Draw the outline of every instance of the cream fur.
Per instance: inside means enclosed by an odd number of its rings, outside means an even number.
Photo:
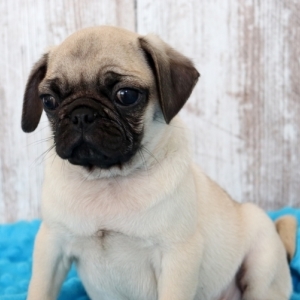
[[[141,156],[137,154],[131,162],[121,170],[116,168],[109,171],[94,171],[90,173],[81,167],[72,165],[58,157],[47,162],[42,201],[43,222],[37,237],[35,247],[33,275],[30,286],[28,300],[55,300],[73,258],[79,262],[77,268],[89,296],[94,300],[277,300],[287,300],[291,292],[291,280],[284,247],[271,221],[262,210],[252,204],[237,204],[215,183],[211,180],[194,164],[189,146],[188,132],[177,116],[168,125],[153,121],[153,113],[158,101],[152,101],[144,118],[145,134],[143,142],[151,153],[144,151]],[[144,60],[135,58],[140,56],[132,42],[129,47],[126,60],[122,59],[125,54],[103,52],[122,65],[122,69],[128,69],[153,85],[152,98],[156,97],[154,79]],[[69,48],[78,46],[72,38],[51,52],[48,77],[56,72],[55,64],[59,64],[60,57],[69,52]],[[115,29],[105,28],[109,39],[135,40],[137,35],[122,31],[116,34]],[[69,69],[70,60],[65,63],[71,78],[77,74],[74,70],[81,67],[73,64],[72,73]],[[243,294],[237,286],[236,278],[240,272],[239,283],[245,289]],[[134,63],[127,57],[131,57],[136,52]],[[88,60],[86,73],[92,64]]]

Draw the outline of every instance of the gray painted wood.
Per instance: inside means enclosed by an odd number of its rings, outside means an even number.
[[[248,1],[226,0],[212,1],[208,0],[198,1],[170,0],[168,1],[138,1],[138,31],[142,33],[153,31],[157,33],[177,49],[193,58],[202,76],[191,99],[185,107],[182,115],[189,125],[194,135],[196,159],[208,174],[218,182],[238,201],[253,201],[268,209],[273,209],[288,205],[299,206],[300,184],[299,170],[300,160],[300,116],[300,2],[287,0],[281,1],[266,0],[262,1]]]
[[[47,149],[44,140],[49,129],[44,116],[38,129],[32,134],[24,134],[20,128],[20,121],[23,92],[27,77],[33,64],[49,46],[57,44],[74,31],[84,27],[101,24],[118,25],[145,34],[150,32],[158,34],[167,42],[193,60],[202,76],[191,98],[181,113],[190,128],[195,146],[195,159],[209,175],[219,183],[239,202],[252,201],[267,209],[273,209],[288,205],[299,206],[300,184],[300,35],[300,2],[296,0],[277,1],[273,0],[258,1],[242,0],[190,1],[178,0],[157,1],[149,0],[106,0],[70,1],[64,0],[20,1],[0,0],[0,7],[0,151],[0,222],[7,222],[38,217],[43,173],[43,160],[52,158],[41,154]]]
[[[0,191],[0,222],[8,222],[20,219],[31,219],[39,216],[39,206],[41,195],[41,186],[43,178],[43,160],[52,158],[43,154],[46,150],[46,143],[42,140],[47,136],[48,126],[44,116],[37,130],[31,134],[26,134],[21,131],[20,122],[23,92],[30,69],[48,47],[59,43],[69,35],[80,28],[101,24],[118,25],[133,30],[135,25],[135,13],[133,0],[124,1],[112,0],[99,1],[95,0],[81,1],[53,0],[37,1],[31,0],[21,1],[0,0],[0,99],[1,103],[0,110]]]

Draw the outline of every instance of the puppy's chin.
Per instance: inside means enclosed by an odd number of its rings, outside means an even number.
[[[147,171],[147,167],[141,157],[138,153],[137,153],[130,156],[128,156],[127,160],[122,162],[118,161],[112,161],[112,158],[109,159],[105,158],[102,160],[95,161],[91,161],[91,157],[88,158],[88,160],[82,160],[82,157],[76,160],[75,156],[71,158],[67,159],[63,159],[63,161],[68,161],[68,164],[63,167],[64,169],[68,165],[69,168],[71,168],[73,174],[78,174],[81,179],[88,180],[92,180],[109,178],[116,177],[125,177],[130,175],[139,170],[143,171]],[[143,156],[147,156],[146,152]],[[140,150],[135,151],[139,152]]]
[[[125,154],[118,153],[109,154],[109,151],[103,151],[95,149],[91,147],[85,143],[83,143],[78,146],[74,148],[71,155],[67,159],[71,164],[81,166],[87,168],[88,170],[92,170],[96,168],[105,169],[109,169],[115,167],[122,169],[123,165],[127,163],[134,155],[136,151],[131,151]],[[60,156],[63,158],[65,157]]]

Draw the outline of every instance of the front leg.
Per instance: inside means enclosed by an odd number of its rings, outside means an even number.
[[[62,242],[59,238],[46,224],[42,223],[37,235],[34,248],[33,265],[32,277],[30,282],[27,300],[56,300],[61,286],[71,264],[70,260],[64,256],[62,249]]]
[[[193,300],[196,295],[199,277],[199,273],[202,255],[203,245],[202,247],[201,237],[195,236],[188,241],[182,242],[179,244],[173,244],[172,247],[168,247],[168,250],[164,251],[162,257],[161,273],[158,282],[158,300]]]

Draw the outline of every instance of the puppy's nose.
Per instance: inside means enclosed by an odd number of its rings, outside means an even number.
[[[74,109],[71,114],[71,120],[74,125],[79,128],[84,128],[93,123],[97,116],[97,112],[94,110],[90,108],[86,107],[79,107],[81,108]]]

